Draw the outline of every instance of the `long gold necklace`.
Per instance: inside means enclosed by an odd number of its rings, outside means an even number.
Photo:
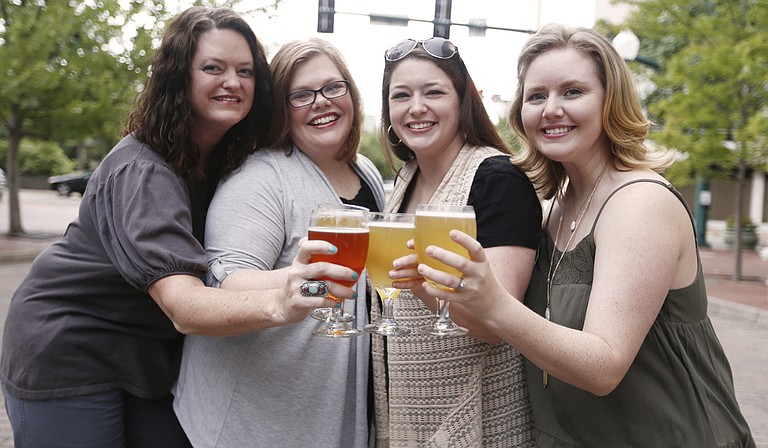
[[[555,274],[570,246],[576,233],[575,231],[580,224],[609,165],[606,164],[598,178],[593,188],[583,206],[577,218],[572,224],[570,229],[572,233],[566,243],[556,264],[554,262],[555,255],[565,212],[561,213],[553,246],[547,281],[545,317],[548,321],[551,321],[551,313],[550,309],[551,299],[551,293]],[[546,388],[548,384],[548,373],[543,370],[543,387]]]

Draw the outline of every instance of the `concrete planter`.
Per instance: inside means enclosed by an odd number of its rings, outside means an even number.
[[[741,234],[742,242],[742,249],[749,250],[755,250],[758,240],[758,236],[756,231],[751,229],[743,229]],[[724,243],[728,249],[733,249],[735,245],[735,229],[730,228],[726,228],[724,234]]]

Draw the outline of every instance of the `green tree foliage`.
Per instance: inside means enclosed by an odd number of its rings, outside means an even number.
[[[650,77],[658,89],[647,100],[651,118],[659,125],[651,134],[652,140],[681,152],[685,158],[674,166],[669,173],[678,182],[700,176],[708,178],[730,176],[741,165],[763,167],[766,163],[765,133],[756,132],[764,121],[768,95],[766,84],[768,77],[768,0],[631,0],[621,2],[634,5],[636,9],[625,24],[640,37],[642,54],[652,57],[661,63],[660,70]],[[734,141],[729,150],[723,142],[727,140]]]
[[[512,151],[513,153],[517,153],[521,147],[521,143],[519,137],[517,136],[509,122],[507,116],[500,118],[498,122],[495,126],[499,134],[507,145]]]
[[[67,173],[73,171],[75,167],[74,163],[55,142],[44,141],[29,138],[22,141],[20,147],[20,172],[24,175],[44,175],[46,176]],[[6,140],[0,139],[0,159],[5,159],[7,156],[8,145]],[[4,165],[0,162],[0,166]]]
[[[0,135],[8,138],[6,167],[9,184],[10,234],[22,234],[18,197],[20,157],[20,145],[23,138],[30,137],[60,142],[66,146],[77,148],[79,164],[83,164],[87,158],[83,152],[86,147],[101,157],[117,141],[126,114],[148,74],[152,50],[158,42],[166,21],[191,4],[214,6],[234,6],[238,1],[209,1],[181,2],[176,9],[167,9],[164,0],[4,0],[0,2],[0,57],[3,80],[0,84]],[[264,6],[256,7],[249,1],[250,10],[238,9],[245,14],[274,9],[281,0],[264,0]]]
[[[122,11],[117,0],[105,0],[98,3],[79,1],[14,0],[0,4],[0,58],[3,62],[3,82],[0,86],[0,115],[8,141],[8,155],[7,160],[10,200],[10,234],[22,233],[18,200],[18,182],[21,138],[28,136],[51,140],[66,138],[80,138],[90,133],[110,115],[102,108],[96,118],[84,113],[82,119],[72,112],[85,112],[104,103],[93,91],[99,83],[113,94],[121,89],[126,77],[120,75],[119,65],[114,57],[109,57],[109,44],[121,37]]]

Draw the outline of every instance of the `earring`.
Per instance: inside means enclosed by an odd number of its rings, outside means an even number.
[[[401,138],[400,140],[396,133],[395,134],[396,138],[397,136],[398,138],[397,142],[392,142],[391,138],[390,133],[393,133],[393,130],[392,125],[390,125],[387,132],[388,142],[393,147],[397,146],[402,143]]]

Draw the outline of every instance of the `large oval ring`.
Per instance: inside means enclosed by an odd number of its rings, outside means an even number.
[[[460,291],[464,289],[466,285],[465,286],[465,281],[463,277],[461,277],[460,280],[459,284],[455,289],[456,291]]]
[[[319,280],[310,280],[303,283],[300,287],[300,292],[302,296],[309,297],[327,297],[328,293],[328,285],[325,281]]]

